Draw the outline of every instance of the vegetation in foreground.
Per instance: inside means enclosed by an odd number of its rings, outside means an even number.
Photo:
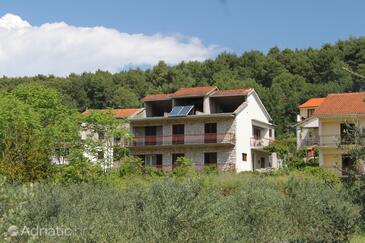
[[[17,185],[1,183],[0,206],[1,225],[0,231],[4,233],[3,240],[13,241],[42,242],[211,242],[332,242],[347,242],[358,228],[360,207],[354,204],[350,196],[341,183],[327,182],[317,177],[300,172],[288,175],[281,173],[273,175],[248,173],[235,175],[227,173],[219,174],[202,174],[191,177],[160,177],[156,179],[140,178],[144,183],[119,184],[113,183],[41,183]],[[67,235],[56,236],[20,234],[10,237],[6,230],[15,225],[20,233],[25,227],[32,228],[51,228],[62,227],[70,230]],[[131,177],[125,178],[130,181]]]

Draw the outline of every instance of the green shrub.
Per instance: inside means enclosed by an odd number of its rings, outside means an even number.
[[[331,184],[337,184],[341,183],[341,181],[339,177],[335,174],[334,173],[324,169],[321,167],[317,167],[307,166],[300,170],[307,174],[312,175],[323,180],[324,181]]]
[[[76,161],[66,165],[61,165],[57,167],[57,172],[55,175],[54,180],[58,182],[65,183],[69,183],[92,182],[96,182],[102,180],[103,178],[104,173],[100,165],[90,163],[89,161]]]
[[[145,166],[144,169],[144,175],[155,176],[164,176],[165,174],[164,170],[155,168],[150,166]]]
[[[196,173],[193,163],[193,162],[190,158],[184,157],[178,157],[176,163],[176,168],[173,169],[173,175],[180,177],[184,176],[188,176],[195,175]]]
[[[350,176],[344,180],[344,183],[352,198],[353,202],[360,206],[360,216],[361,216],[359,225],[360,225],[362,230],[365,231],[365,177],[360,175],[354,174],[350,174]]]
[[[130,156],[126,156],[122,158],[121,162],[121,166],[119,169],[119,174],[121,177],[129,175],[141,175],[143,172],[143,161],[138,157]]]
[[[71,229],[72,235],[57,237],[37,236],[33,238],[26,235],[20,235],[11,240],[26,242],[346,242],[355,229],[358,216],[358,209],[340,184],[329,184],[319,178],[302,173],[294,176],[265,176],[246,173],[237,175],[233,174],[201,175],[190,179],[165,178],[161,177],[147,186],[137,184],[124,187],[117,187],[102,183],[59,184],[55,183],[34,185],[30,195],[24,193],[25,197],[12,197],[10,190],[1,191],[0,204],[2,215],[21,202],[19,213],[14,216],[14,222],[10,222],[7,216],[6,226],[0,226],[3,231],[12,224],[32,228],[37,226],[50,228],[60,226]],[[11,186],[12,190],[20,192],[22,187],[18,186]],[[8,199],[3,199],[9,196],[13,198],[10,205]],[[133,180],[132,176],[127,179]]]
[[[11,241],[8,231],[10,227],[16,227],[22,224],[27,216],[28,211],[26,210],[25,205],[32,199],[33,195],[33,188],[29,185],[22,185],[14,186],[16,185],[7,184],[5,177],[0,175],[0,241]]]

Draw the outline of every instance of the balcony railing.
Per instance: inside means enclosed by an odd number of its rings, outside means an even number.
[[[266,138],[258,138],[252,137],[250,140],[251,147],[258,148],[262,148],[271,144],[275,141],[274,140]]]
[[[320,137],[318,136],[314,137],[311,137],[302,139],[300,142],[301,146],[315,146],[320,144]]]
[[[206,133],[204,134],[185,134],[170,135],[146,136],[134,137],[130,143],[130,147],[156,146],[158,146],[188,144],[192,145],[197,144],[219,144],[228,143],[233,144],[235,139],[234,133],[221,133],[223,134],[215,133]]]
[[[351,145],[355,143],[355,138],[347,136],[345,137],[340,137],[342,136],[338,134],[336,135],[324,135],[320,136],[320,143],[319,141],[320,146],[332,146],[347,145]]]
[[[325,135],[308,138],[303,138],[305,139],[300,140],[301,146],[330,146],[349,145],[354,144],[354,138],[348,137],[345,138],[338,134],[336,135]]]

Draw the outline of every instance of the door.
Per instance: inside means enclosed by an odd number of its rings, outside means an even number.
[[[265,168],[265,159],[263,156],[260,160],[260,166],[261,168]]]
[[[156,128],[155,126],[151,126],[149,127],[145,127],[145,145],[156,145]]]
[[[216,143],[217,141],[217,123],[206,123],[205,126],[205,130],[204,139],[205,143]]]
[[[253,126],[253,136],[255,140],[260,140],[261,138],[261,130],[263,130],[257,127]]]
[[[175,144],[184,144],[184,124],[176,124],[172,126],[172,143]]]

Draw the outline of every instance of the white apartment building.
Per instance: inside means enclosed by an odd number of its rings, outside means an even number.
[[[275,140],[274,129],[271,118],[254,89],[250,88],[227,90],[220,90],[216,87],[208,86],[206,87],[180,88],[176,93],[147,95],[143,100],[145,106],[140,112],[129,119],[130,128],[135,138],[129,146],[131,154],[142,158],[146,166],[151,166],[167,170],[171,170],[175,165],[178,157],[190,157],[198,170],[206,166],[213,166],[222,170],[249,171],[262,168],[274,168],[278,167],[276,155],[265,151],[264,148]]]
[[[353,126],[364,129],[365,127],[365,92],[356,92],[352,93],[338,93],[330,94],[324,98],[313,98],[299,106],[300,114],[297,126],[297,148],[304,147],[308,148],[308,157],[313,157],[314,148],[317,148],[319,152],[319,165],[322,167],[339,175],[346,176],[349,169],[355,167],[355,161],[348,153],[349,149],[353,148],[354,139],[347,136],[351,131],[350,127]],[[362,174],[365,170],[365,163],[363,161],[358,169]]]

